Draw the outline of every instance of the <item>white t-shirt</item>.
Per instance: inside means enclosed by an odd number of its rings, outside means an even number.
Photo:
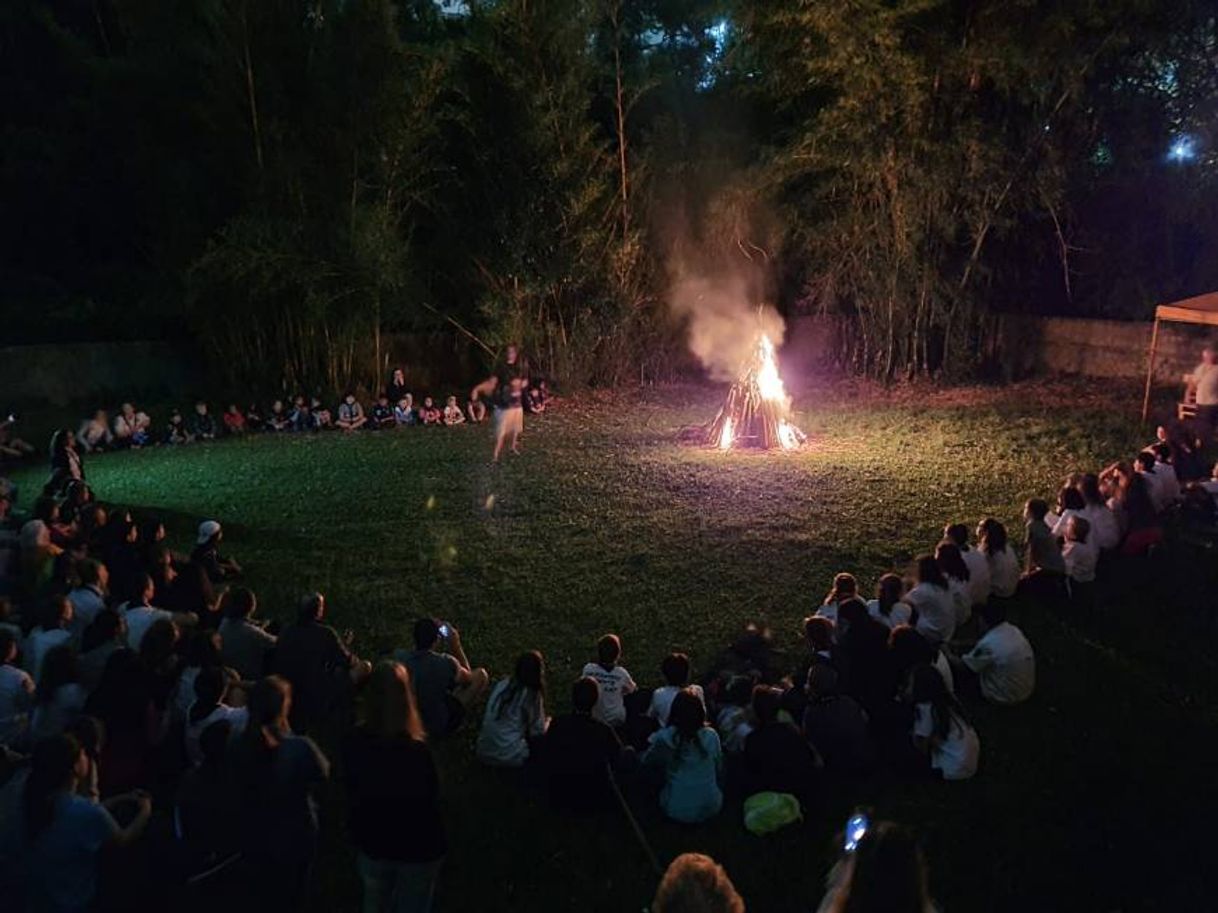
[[[918,620],[915,629],[934,644],[947,643],[954,634],[956,624],[956,611],[950,589],[926,583],[917,583],[904,599],[918,611]]]
[[[636,690],[636,685],[627,670],[618,664],[608,671],[601,664],[593,662],[585,665],[581,675],[597,680],[600,690],[598,700],[592,711],[592,717],[613,727],[620,726],[626,720],[626,711],[624,705],[624,696]]]
[[[28,712],[33,705],[35,686],[33,678],[24,670],[14,665],[5,664],[0,666],[0,744],[9,744],[20,735],[26,725]]]
[[[973,606],[981,605],[988,601],[991,586],[989,565],[985,555],[977,549],[965,546],[962,550],[962,557],[970,573],[968,584],[970,597]]]
[[[230,725],[230,740],[244,731],[248,722],[248,708],[236,708],[220,703],[212,712],[197,722],[189,722],[189,715],[184,735],[185,750],[188,758],[193,765],[198,766],[204,761],[200,741],[202,734],[211,724],[226,720]]]
[[[37,704],[31,718],[31,736],[35,741],[59,735],[66,731],[83,713],[88,694],[79,683],[66,683],[57,688],[49,701]]]
[[[912,607],[902,600],[895,603],[890,607],[889,615],[885,616],[880,609],[879,599],[868,600],[867,606],[869,614],[874,618],[891,629],[899,625],[908,624],[912,615]]]
[[[1090,526],[1088,541],[1094,543],[1098,549],[1103,550],[1113,549],[1119,544],[1121,536],[1120,524],[1118,518],[1106,505],[1090,503],[1078,514],[1089,522]]]
[[[1178,476],[1173,464],[1157,459],[1155,466],[1155,473],[1162,477],[1161,485],[1169,504],[1180,500],[1181,490]]]
[[[1009,543],[1002,551],[989,553],[986,555],[989,566],[991,586],[991,595],[1006,598],[1014,596],[1020,577],[1019,561]]]
[[[834,601],[822,604],[814,614],[819,617],[823,617],[828,619],[836,624],[838,612],[838,602]]]
[[[1193,378],[1196,385],[1196,403],[1203,406],[1218,405],[1218,364],[1212,364],[1200,363],[1193,373]]]
[[[496,766],[521,767],[529,757],[528,738],[544,735],[547,726],[541,694],[521,688],[506,707],[500,708],[500,698],[512,680],[504,677],[492,690],[488,699],[483,721],[476,743],[476,755],[482,762]]]
[[[995,703],[1006,705],[1020,703],[1032,695],[1035,684],[1035,661],[1033,649],[1021,630],[1008,622],[1003,622],[987,631],[978,641],[972,650],[961,658],[963,663],[978,675],[981,692],[985,698]]]
[[[138,651],[145,635],[152,624],[161,619],[172,621],[173,615],[169,611],[150,606],[125,607],[123,614],[127,625],[127,642],[131,649]]]
[[[1089,536],[1087,542],[1067,541],[1064,545],[1062,552],[1067,574],[1071,579],[1079,583],[1090,583],[1095,582],[1099,551]]]
[[[935,659],[933,665],[940,674],[949,693],[954,693],[954,674],[952,670],[950,662],[945,654],[942,650],[937,650]]]
[[[79,641],[83,632],[93,621],[101,611],[105,609],[105,600],[101,593],[92,586],[84,586],[75,588],[69,592],[68,597],[73,606],[73,615],[72,632],[75,640]]]
[[[969,589],[969,582],[948,576],[948,591],[955,613],[955,621],[957,627],[964,625],[970,619],[972,612],[972,602]]]
[[[1152,471],[1138,470],[1138,474],[1142,477],[1145,483],[1149,497],[1156,512],[1162,512],[1170,503],[1166,487],[1167,479],[1166,474],[1159,471],[1157,467]]]
[[[737,754],[743,751],[748,736],[752,733],[753,729],[749,719],[747,710],[743,707],[735,705],[727,705],[720,710],[716,719],[716,726],[720,739],[723,751],[730,754]]]
[[[1055,522],[1049,523],[1046,517],[1046,522],[1050,527],[1052,536],[1059,539],[1064,539],[1066,535],[1066,529],[1070,519],[1075,516],[1080,516],[1082,512],[1072,509],[1065,509],[1057,518]]]
[[[24,644],[22,653],[26,668],[31,673],[36,683],[39,679],[43,660],[47,652],[56,647],[70,643],[71,635],[69,631],[58,628],[46,630],[39,627],[32,630]]]
[[[930,703],[916,704],[913,735],[930,739],[931,767],[942,772],[944,780],[959,780],[971,778],[975,774],[978,765],[980,749],[979,739],[974,729],[953,713],[947,737],[941,740],[933,736],[933,719]]]
[[[695,693],[705,708],[705,699],[702,687],[694,684],[681,687],[668,685],[655,689],[647,713],[649,717],[656,720],[661,728],[668,725],[668,720],[671,707],[676,695],[685,688]]]

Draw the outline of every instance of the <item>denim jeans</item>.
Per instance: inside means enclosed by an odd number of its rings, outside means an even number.
[[[363,884],[363,913],[429,913],[432,907],[435,886],[443,859],[427,863],[407,863],[390,860],[373,859],[361,853],[356,855],[358,868]]]

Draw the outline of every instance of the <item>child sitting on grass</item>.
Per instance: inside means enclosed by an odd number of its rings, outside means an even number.
[[[685,653],[674,652],[665,657],[661,663],[661,672],[666,684],[653,692],[647,715],[655,721],[662,728],[667,725],[672,702],[679,692],[687,689],[695,694],[705,705],[705,697],[701,686],[690,683],[690,659]]]
[[[1099,554],[1099,550],[1091,539],[1089,521],[1082,516],[1074,515],[1069,518],[1065,529],[1066,537],[1062,552],[1067,575],[1067,586],[1072,607],[1085,614],[1090,612],[1094,603],[1094,591]]]
[[[615,634],[609,633],[600,638],[597,645],[597,660],[585,665],[581,675],[596,680],[600,690],[598,700],[592,712],[594,718],[615,728],[621,727],[626,721],[625,696],[635,691],[637,687],[628,671],[619,664],[622,651],[621,639]]]
[[[724,752],[733,755],[742,752],[747,738],[753,729],[750,712],[753,688],[757,682],[749,675],[737,675],[730,679],[722,695],[722,703],[716,717],[715,723]]]
[[[200,401],[196,403],[194,413],[189,423],[188,432],[195,441],[210,441],[215,439],[218,430],[214,417],[210,415],[207,403]]]
[[[185,426],[181,412],[175,408],[171,413],[163,438],[164,443],[174,445],[187,443],[191,440]]]
[[[815,614],[826,618],[836,623],[837,617],[837,608],[840,603],[848,599],[858,598],[858,587],[856,578],[850,573],[844,572],[836,575],[831,589],[826,596],[823,603]]]
[[[348,392],[345,396],[343,402],[339,405],[336,426],[345,432],[350,433],[360,429],[368,422],[362,406],[357,400],[353,392]]]
[[[311,409],[308,403],[303,395],[297,395],[293,401],[293,407],[290,418],[292,430],[298,432],[308,432],[316,430],[316,422]]]
[[[321,401],[317,396],[311,397],[310,406],[316,429],[322,429],[332,427],[333,421],[333,417],[331,411],[323,405]]]
[[[442,420],[442,413],[440,409],[436,407],[432,398],[429,396],[424,399],[423,403],[418,412],[419,423],[426,425],[434,425],[439,424]]]
[[[644,766],[662,770],[665,782],[660,793],[660,806],[666,816],[679,822],[696,823],[715,817],[722,809],[723,795],[720,785],[723,754],[719,738],[714,729],[707,725],[706,713],[701,701],[691,691],[682,691],[674,698],[670,713],[670,724],[652,735],[649,748],[643,758]]]
[[[252,432],[256,432],[264,430],[264,421],[261,410],[256,403],[250,403],[245,412],[244,417],[246,430]]]
[[[266,430],[273,432],[281,432],[290,430],[291,424],[291,419],[285,408],[284,404],[282,400],[276,399],[273,403],[266,422]]]
[[[413,398],[410,393],[406,393],[400,399],[394,409],[394,417],[395,423],[399,426],[407,426],[416,424],[416,415],[413,406]]]
[[[545,382],[540,380],[537,384],[530,385],[525,391],[524,400],[526,410],[531,414],[540,414],[544,412],[546,407],[548,397]]]
[[[394,427],[396,423],[393,409],[390,405],[388,395],[382,394],[371,409],[370,424],[373,429],[382,429]]]
[[[246,430],[246,417],[235,403],[232,403],[223,414],[222,418],[223,424],[227,432],[231,435],[238,435],[243,434]]]
[[[443,423],[447,426],[459,425],[465,422],[465,416],[458,404],[456,396],[448,396],[445,407],[443,411]]]

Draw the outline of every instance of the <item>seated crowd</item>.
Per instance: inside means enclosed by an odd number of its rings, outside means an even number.
[[[634,800],[652,802],[671,820],[696,825],[743,803],[747,827],[786,807],[783,824],[869,777],[957,781],[982,772],[982,739],[969,708],[987,702],[1015,714],[1036,688],[1034,649],[1012,618],[1018,612],[1092,613],[1096,587],[1120,556],[1133,558],[1161,546],[1165,520],[1203,493],[1213,517],[1213,494],[1165,439],[1131,463],[1068,478],[1054,502],[1028,500],[1022,561],[1002,522],[986,517],[975,530],[950,522],[933,550],[915,560],[910,578],[884,573],[869,600],[855,575],[843,571],[804,622],[795,655],[774,648],[770,631],[751,627],[699,671],[685,652],[667,654],[647,685],[627,671],[622,638],[606,633],[570,685],[570,711],[549,717],[546,661],[538,650],[525,650],[497,681],[471,663],[454,624],[425,616],[414,623],[412,644],[373,664],[352,651],[352,637],[329,627],[324,594],[303,594],[291,625],[266,624],[216,521],[201,522],[189,555],[170,550],[160,521],[97,503],[83,480],[74,480],[18,518],[13,487],[0,479],[0,891],[13,910],[138,909],[202,892],[243,909],[296,910],[307,906],[321,829],[315,796],[337,762],[366,910],[430,910],[447,844],[439,773],[428,744],[476,723],[475,756],[523,789],[536,790],[562,814],[592,815]],[[852,909],[850,885],[876,876],[876,858],[904,859],[905,894],[929,910],[921,852],[907,830],[879,822],[833,870],[821,910]],[[726,909],[744,909],[725,873],[706,857],[684,856],[672,864],[652,909],[680,911],[704,894]]]

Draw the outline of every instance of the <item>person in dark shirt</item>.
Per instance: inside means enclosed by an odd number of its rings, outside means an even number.
[[[331,627],[323,623],[326,607],[324,594],[316,592],[306,595],[301,601],[296,624],[289,626],[280,634],[274,656],[275,671],[287,679],[293,687],[293,710],[291,720],[293,731],[305,732],[321,718],[336,713],[341,714],[353,696],[352,686],[371,673],[371,666],[351,652],[346,641]]]
[[[837,629],[838,639],[835,655],[837,668],[840,674],[840,691],[853,697],[871,714],[892,700],[894,685],[888,653],[889,629],[870,615],[866,604],[860,599],[846,600],[839,605]]]
[[[433,738],[450,734],[460,728],[473,702],[488,688],[489,676],[485,668],[472,668],[464,651],[460,634],[453,623],[426,617],[416,620],[413,633],[415,647],[413,651],[397,650],[394,657],[410,671],[421,716],[428,735]]]
[[[219,552],[219,546],[223,538],[223,529],[218,521],[208,520],[200,523],[195,547],[190,556],[191,563],[201,566],[212,583],[218,583],[230,578],[238,576],[241,572],[241,568],[236,561],[222,556]]]
[[[196,441],[207,441],[214,440],[217,435],[218,428],[215,419],[209,412],[208,405],[201,401],[196,403],[194,412],[189,421],[187,430],[191,438]]]
[[[808,705],[804,713],[803,724],[805,737],[823,760],[827,771],[837,775],[858,776],[867,774],[874,768],[876,759],[875,749],[869,731],[867,714],[852,697],[838,693],[838,674],[832,666],[818,665],[810,670],[807,686]]]
[[[620,767],[628,755],[614,731],[609,725],[593,718],[592,712],[599,698],[600,689],[595,679],[583,676],[572,685],[572,713],[554,718],[542,740],[540,754],[551,801],[558,809],[578,813],[590,813],[607,807],[613,802],[609,779],[611,767]]]
[[[393,410],[389,398],[383,394],[372,407],[370,415],[370,427],[376,429],[393,428],[396,423]]]
[[[386,399],[391,403],[397,403],[410,393],[406,383],[403,369],[399,367],[394,369],[390,380],[385,392]]]
[[[519,453],[519,438],[523,431],[523,394],[528,385],[527,373],[516,345],[508,344],[505,359],[497,368],[494,373],[471,391],[470,400],[476,402],[481,395],[494,396],[496,437],[492,462],[498,462],[504,444],[508,443],[513,453]]]
[[[805,688],[809,671],[815,665],[828,665],[836,667],[837,663],[834,650],[834,641],[836,633],[835,623],[828,618],[820,615],[812,615],[805,619],[803,629],[806,652],[794,668],[791,678],[792,685],[784,692],[782,704],[784,709],[795,722],[802,720],[807,701]]]
[[[779,689],[759,685],[753,689],[752,708],[758,725],[745,739],[742,770],[746,795],[764,791],[794,794],[806,808],[814,799],[821,761],[794,724],[778,719],[783,695]]]
[[[408,670],[398,662],[379,662],[365,688],[363,720],[344,740],[342,748],[348,803],[348,821],[351,838],[357,850],[357,864],[364,890],[363,910],[430,910],[439,871],[448,848],[439,799],[440,789],[437,769],[427,742]]]

